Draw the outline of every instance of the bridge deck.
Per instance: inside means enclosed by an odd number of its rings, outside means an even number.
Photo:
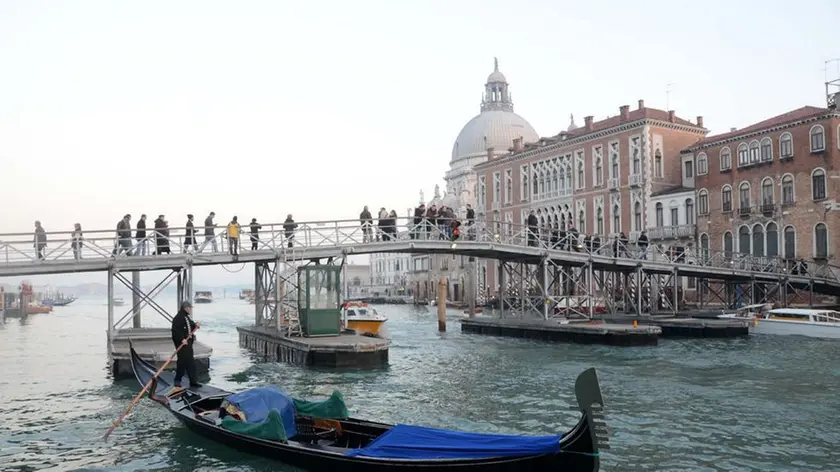
[[[265,225],[256,251],[244,250],[236,257],[226,252],[209,252],[214,245],[224,251],[229,241],[222,232],[196,246],[187,244],[177,229],[168,229],[165,237],[150,237],[142,241],[115,239],[113,230],[86,232],[83,247],[76,258],[74,242],[66,233],[46,235],[48,242],[40,254],[30,234],[0,234],[0,277],[103,271],[139,271],[176,269],[189,265],[198,266],[267,261],[283,259],[300,260],[321,259],[338,256],[380,253],[449,254],[532,264],[544,262],[566,266],[583,266],[591,263],[594,270],[629,273],[641,269],[649,273],[669,274],[677,270],[680,275],[717,280],[748,281],[775,283],[783,280],[798,288],[812,288],[815,293],[840,295],[840,268],[823,263],[785,260],[777,257],[760,257],[742,254],[687,250],[677,254],[650,246],[642,257],[638,248],[611,243],[595,247],[582,244],[580,239],[557,241],[534,236],[521,227],[491,231],[481,225],[475,225],[456,241],[452,241],[444,229],[436,226],[415,226],[410,222],[399,223],[407,229],[394,240],[371,242],[373,233],[365,233],[356,221],[333,221],[329,222],[299,223],[292,238],[282,225]],[[124,253],[143,254],[150,244],[156,245],[161,252],[172,251],[161,255],[128,255]],[[247,234],[243,234],[242,242],[247,243]]]

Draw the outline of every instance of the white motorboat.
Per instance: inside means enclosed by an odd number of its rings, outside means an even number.
[[[125,305],[125,300],[122,298],[117,297],[113,298],[113,305],[116,306],[121,306]]]
[[[213,295],[211,291],[196,291],[194,297],[194,303],[198,304],[199,303],[213,303]]]
[[[750,334],[791,335],[798,335],[817,338],[840,339],[840,312],[826,309],[812,309],[781,308],[765,311],[753,316],[734,316],[730,318],[750,320]]]

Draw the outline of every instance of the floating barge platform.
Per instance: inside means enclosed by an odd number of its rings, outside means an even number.
[[[570,322],[563,325],[558,319],[527,319],[483,317],[461,319],[461,327],[463,332],[490,335],[516,337],[561,342],[569,342],[587,344],[602,344],[618,346],[635,346],[656,345],[663,329],[658,326],[648,325],[642,325],[635,327],[631,324],[624,324],[597,322]]]
[[[312,337],[289,337],[274,328],[246,326],[237,328],[240,346],[265,356],[267,359],[301,365],[323,367],[363,367],[374,368],[387,365],[390,340],[352,334],[342,334],[338,336]]]
[[[706,318],[662,316],[647,316],[640,318],[618,315],[616,316],[604,316],[607,322],[623,324],[631,324],[635,320],[641,325],[659,326],[662,331],[662,337],[671,338],[731,338],[749,336],[749,321],[721,318]]]
[[[134,378],[130,358],[129,341],[142,359],[159,368],[170,358],[175,351],[175,347],[172,341],[171,330],[167,328],[131,328],[129,329],[122,329],[113,333],[110,344],[110,368],[114,379]],[[201,377],[207,376],[209,372],[210,360],[213,350],[207,345],[197,340],[193,346],[197,374]],[[174,360],[167,366],[167,370],[173,370],[177,367]]]

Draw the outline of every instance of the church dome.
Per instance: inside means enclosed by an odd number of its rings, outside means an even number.
[[[514,139],[522,137],[524,142],[535,142],[540,138],[532,126],[522,117],[511,111],[491,110],[482,112],[469,121],[462,129],[458,135],[453,146],[452,157],[453,162],[463,158],[485,155],[488,148],[494,148],[496,153],[505,153],[513,144]]]
[[[509,86],[504,75],[499,71],[498,60],[494,60],[494,71],[489,75],[482,101],[479,114],[466,123],[458,135],[453,146],[452,155],[452,162],[486,155],[487,149],[492,147],[498,153],[505,153],[513,144],[513,140],[517,138],[523,138],[523,142],[535,142],[540,138],[532,126],[523,118],[514,112]]]

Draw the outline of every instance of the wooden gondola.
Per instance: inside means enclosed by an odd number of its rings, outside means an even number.
[[[581,416],[576,425],[563,435],[549,436],[513,436],[470,433],[404,425],[391,425],[352,418],[323,420],[292,413],[297,426],[294,435],[285,440],[271,440],[231,431],[222,426],[222,417],[230,415],[224,406],[226,398],[238,395],[207,385],[196,388],[181,388],[173,385],[173,372],[163,372],[152,384],[148,397],[164,406],[190,430],[241,452],[254,454],[313,471],[339,470],[343,472],[414,471],[442,470],[453,471],[598,471],[600,467],[599,450],[609,449],[609,440],[602,414],[603,402],[596,372],[591,367],[579,375],[574,386]],[[138,381],[143,386],[155,377],[156,368],[143,361],[131,347],[132,368]]]

